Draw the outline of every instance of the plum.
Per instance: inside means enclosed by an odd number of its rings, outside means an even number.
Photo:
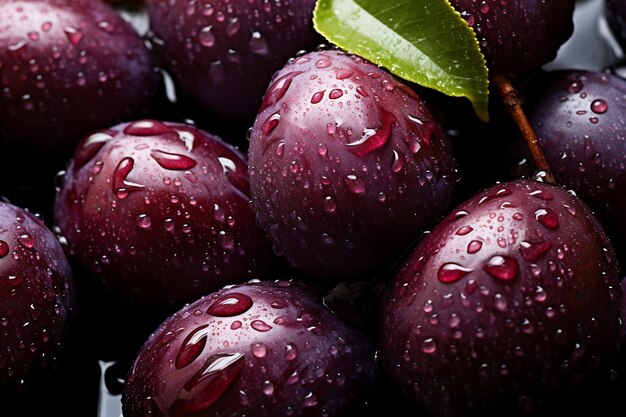
[[[370,340],[346,325],[323,305],[313,289],[294,282],[284,281],[253,281],[245,284],[227,287],[204,297],[180,310],[162,323],[140,350],[126,381],[122,400],[124,415],[130,417],[150,415],[180,417],[189,415],[218,417],[231,416],[333,416],[350,411],[357,411],[359,406],[363,406],[373,385],[374,365],[374,348]]]
[[[535,130],[546,157],[558,182],[572,188],[598,215],[609,234],[616,241],[623,240],[626,233],[626,172],[624,165],[626,158],[626,122],[625,111],[626,81],[616,76],[602,72],[584,71],[553,71],[545,74],[530,87],[540,92],[540,97],[530,107],[529,118]]]
[[[490,68],[492,77],[499,75],[520,75],[537,69],[542,65],[555,58],[558,49],[573,33],[573,17],[575,0],[546,1],[542,0],[517,0],[513,1],[493,0],[450,0],[452,5],[475,31],[482,51]]]
[[[1,133],[5,142],[18,149],[27,149],[31,152],[65,160],[83,135],[90,131],[144,115],[150,108],[160,83],[160,75],[156,63],[143,41],[112,7],[100,1],[86,0],[0,0],[0,60],[2,67],[0,103]]]
[[[139,120],[92,133],[84,138],[77,148],[55,202],[55,223],[66,243],[69,255],[118,293],[134,302],[158,308],[176,308],[226,284],[260,276],[269,270],[275,260],[269,240],[257,226],[249,204],[247,166],[244,155],[218,138],[190,125],[149,120]]]
[[[75,301],[75,285],[68,261],[59,242],[43,221],[27,210],[2,202],[0,206],[0,341],[0,398],[8,399],[17,393],[24,393],[42,374],[57,367],[62,350],[66,345],[66,340],[74,313]]]
[[[332,280],[357,278],[393,261],[418,233],[437,220],[450,204],[456,178],[454,157],[447,137],[426,103],[409,87],[382,69],[359,57],[336,50],[314,51],[298,57],[276,73],[267,91],[251,132],[249,151],[249,168],[252,199],[258,222],[270,237],[277,252],[284,255],[291,265],[316,278]]]
[[[516,180],[491,187],[460,205],[425,238],[402,264],[390,283],[384,298],[379,329],[381,364],[406,395],[438,415],[483,415],[488,412],[522,413],[540,410],[551,401],[576,392],[600,374],[615,346],[618,318],[619,283],[614,251],[600,224],[582,201],[561,187],[530,180]]]
[[[174,78],[183,96],[189,97],[209,111],[231,118],[253,119],[272,75],[300,50],[310,50],[320,43],[321,37],[313,30],[312,17],[315,0],[288,0],[276,1],[254,0],[147,0],[151,28],[154,33],[154,48],[161,56],[164,66]]]

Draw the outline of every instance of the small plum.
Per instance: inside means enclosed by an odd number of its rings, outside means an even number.
[[[267,91],[251,132],[249,151],[249,167],[252,199],[258,222],[270,237],[278,254],[282,254],[295,267],[314,277],[332,280],[347,280],[362,276],[393,261],[418,233],[434,223],[450,203],[456,179],[455,163],[448,138],[426,103],[413,90],[386,71],[359,57],[336,50],[326,50],[305,54],[293,60],[275,75]]]
[[[272,75],[300,50],[312,50],[322,39],[313,29],[312,16],[315,0],[285,0],[277,1],[255,0],[147,0],[150,19],[150,26],[154,34],[153,43],[162,60],[164,66],[172,76],[180,90],[181,95],[192,99],[211,112],[234,119],[253,119]]]
[[[123,410],[126,417],[153,415],[166,417],[201,416],[223,417],[230,416],[266,417],[351,415],[364,405],[373,386],[374,366],[374,348],[370,340],[347,326],[325,307],[311,289],[300,284],[284,281],[266,281],[230,286],[204,297],[180,310],[161,324],[141,349],[126,381],[123,397]]]
[[[59,361],[58,357],[65,346],[75,308],[75,285],[68,261],[60,243],[40,218],[21,208],[2,202],[0,208],[0,398],[11,398],[14,394],[25,392],[44,371],[54,369]]]
[[[0,60],[2,68],[0,103],[0,117],[3,121],[0,130],[2,140],[13,147],[49,157],[68,158],[80,138],[90,131],[142,116],[150,109],[160,83],[160,75],[155,61],[143,41],[112,7],[100,1],[88,0],[0,0]]]
[[[93,133],[85,137],[77,148],[55,202],[55,222],[67,244],[67,251],[72,257],[118,293],[142,304],[166,308],[178,307],[226,284],[259,276],[268,271],[275,259],[268,239],[256,225],[254,216],[249,206],[247,165],[244,155],[218,138],[189,125],[148,120],[140,120]]]

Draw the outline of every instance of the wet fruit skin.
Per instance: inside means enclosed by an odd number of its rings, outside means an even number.
[[[139,352],[127,379],[122,400],[124,415],[130,417],[149,415],[179,417],[190,415],[219,417],[230,416],[335,416],[363,405],[373,384],[374,350],[369,340],[346,325],[324,306],[313,290],[298,284],[284,281],[262,282],[257,281],[225,288],[202,298],[172,315],[155,331]]]
[[[485,55],[492,79],[497,75],[520,75],[537,69],[542,65],[555,58],[558,49],[573,33],[573,16],[575,0],[548,1],[542,0],[517,0],[513,1],[491,0],[450,0],[452,5],[475,31],[481,50]]]
[[[8,399],[17,393],[25,392],[43,371],[55,368],[59,354],[66,341],[75,303],[75,290],[73,276],[62,248],[53,233],[44,225],[43,221],[26,210],[3,202],[0,206],[0,341],[0,398]]]
[[[391,282],[383,303],[380,326],[381,364],[406,394],[438,415],[469,415],[506,410],[511,413],[540,412],[543,404],[579,389],[603,363],[615,347],[619,291],[618,274],[613,251],[599,223],[582,202],[563,188],[528,180],[517,180],[494,186],[460,205],[420,243],[399,269]]]
[[[256,225],[249,203],[249,190],[246,159],[239,151],[212,135],[188,125],[147,120],[140,120],[93,133],[80,143],[55,200],[55,222],[66,241],[68,254],[110,287],[131,300],[150,306],[167,308],[178,307],[224,285],[263,275],[272,266],[274,258],[268,238]]]
[[[231,118],[253,119],[272,74],[279,69],[300,50],[311,50],[322,40],[314,30],[312,24],[312,13],[315,0],[293,0],[273,1],[251,0],[147,0],[155,48],[162,58],[162,62],[179,86],[181,95],[191,98],[209,111]]]
[[[626,94],[626,81],[616,76],[602,72],[574,71],[558,71],[545,74],[533,87],[542,93],[540,99],[530,107],[529,117],[536,132],[547,159],[558,182],[573,189],[598,215],[610,236],[618,241],[626,234],[626,171],[624,166],[626,159],[626,106],[623,99]]]
[[[294,266],[315,278],[349,280],[383,266],[395,258],[417,233],[436,221],[450,203],[456,177],[454,160],[448,139],[427,106],[415,92],[385,71],[362,59],[336,50],[327,50],[301,55],[276,73],[267,91],[251,133],[249,151],[249,166],[252,200],[259,224],[269,235],[277,252],[281,254]]]
[[[39,0],[29,1],[1,0],[0,5],[0,23],[3,29],[0,35],[0,60],[2,67],[0,103],[1,133],[4,141],[19,149],[26,149],[48,157],[69,158],[74,147],[84,134],[92,130],[140,117],[150,109],[160,82],[160,76],[155,61],[141,39],[125,21],[109,6],[100,1],[86,0]]]

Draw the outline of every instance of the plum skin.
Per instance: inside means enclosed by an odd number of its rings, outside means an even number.
[[[347,326],[323,305],[313,290],[298,283],[283,281],[252,281],[245,284],[227,287],[204,297],[180,310],[162,323],[139,351],[126,382],[123,397],[123,413],[129,417],[146,415],[181,416],[190,413],[217,417],[241,415],[254,416],[306,416],[333,415],[355,409],[364,402],[373,384],[374,350],[372,342]],[[216,359],[225,361],[226,357],[230,362],[216,372]],[[212,376],[213,380],[205,383],[196,379],[199,374]]]
[[[27,149],[40,155],[53,156],[65,160],[83,135],[90,131],[144,115],[150,110],[161,79],[155,60],[140,38],[112,7],[99,1],[83,0],[16,1],[2,0],[0,4],[0,20],[4,28],[0,37],[0,58],[3,70],[1,82],[4,88],[0,101],[0,117],[5,121],[2,125],[3,140],[18,149]]]
[[[379,325],[381,361],[385,369],[408,397],[424,405],[437,415],[470,415],[497,410],[535,411],[551,398],[580,388],[598,370],[615,347],[619,288],[615,254],[602,228],[589,209],[578,199],[561,188],[528,180],[520,180],[494,186],[460,205],[421,242],[397,271],[382,302],[383,308]]]
[[[93,133],[85,138],[77,148],[55,200],[55,223],[67,244],[66,249],[69,255],[115,292],[130,301],[161,309],[176,308],[224,285],[263,275],[271,268],[275,260],[269,240],[257,226],[249,205],[247,167],[244,155],[215,136],[186,124],[161,122],[154,120],[140,120]]]
[[[202,107],[217,114],[233,119],[252,119],[256,113],[264,92],[274,72],[280,68],[300,50],[310,50],[323,40],[313,29],[312,16],[315,0],[283,0],[277,3],[259,0],[148,0],[147,4],[152,28],[155,36],[154,46],[164,65],[178,85],[181,95],[191,98]]]
[[[44,371],[55,369],[60,354],[65,346],[74,314],[75,302],[75,285],[71,269],[62,247],[54,235],[43,222],[28,211],[7,203],[0,203],[0,336],[2,340],[0,347],[0,398],[10,398],[15,394],[27,391]]]
[[[575,0],[548,1],[542,0],[517,0],[513,1],[491,0],[451,0],[450,2],[476,33],[482,53],[484,54],[490,69],[490,77],[493,78],[498,75],[511,75],[515,76],[533,71],[556,57],[559,47],[570,37],[574,30],[573,19]]]
[[[626,81],[616,76],[602,72],[580,71],[553,71],[542,75],[531,88],[541,90],[541,95],[530,107],[529,118],[537,134],[539,142],[558,182],[572,188],[597,214],[615,244],[625,244],[626,224],[626,171],[623,166],[626,159],[626,121],[624,115],[626,108],[623,98],[626,93]]]
[[[410,88],[382,69],[360,58],[334,49],[309,53],[298,57],[276,73],[267,91],[251,132],[249,151],[249,166],[252,200],[259,224],[270,237],[278,254],[282,254],[291,265],[316,278],[332,280],[353,279],[385,266],[398,255],[414,236],[435,221],[450,204],[456,176],[454,158],[447,138],[425,102]]]

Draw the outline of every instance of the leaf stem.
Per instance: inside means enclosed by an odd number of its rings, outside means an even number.
[[[503,75],[498,75],[493,81],[509,113],[517,125],[530,151],[536,167],[541,171],[545,172],[544,182],[552,184],[555,184],[555,180],[544,154],[540,146],[537,136],[523,110],[519,99],[517,91],[508,77]]]

